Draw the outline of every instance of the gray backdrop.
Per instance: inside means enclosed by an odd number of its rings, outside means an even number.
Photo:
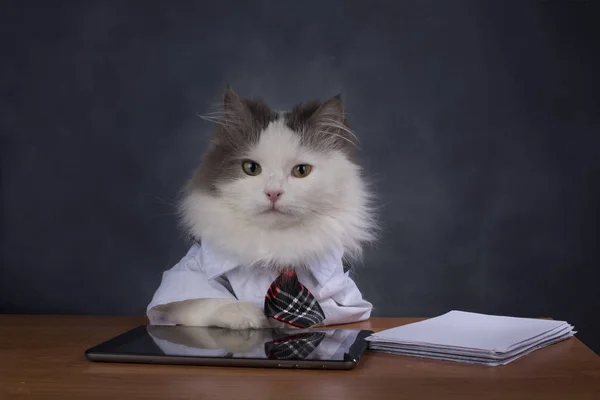
[[[577,326],[582,340],[599,349],[599,164],[600,100],[599,1],[238,1],[49,2],[3,1],[0,10],[1,247],[0,312],[25,313],[143,314],[164,270],[176,263],[188,248],[173,215],[172,201],[196,165],[212,127],[196,115],[210,110],[227,82],[244,95],[261,95],[276,108],[286,108],[298,101],[343,93],[352,124],[361,139],[366,173],[376,182],[385,230],[377,249],[371,249],[355,277],[366,298],[375,303],[374,316],[432,316],[454,309],[513,315],[565,319]]]

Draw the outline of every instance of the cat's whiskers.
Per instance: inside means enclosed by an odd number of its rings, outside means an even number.
[[[333,127],[330,125],[320,125],[319,127],[320,129],[315,133],[318,135],[330,136],[339,138],[347,142],[357,149],[360,150],[360,149],[357,143],[356,143],[350,139],[338,133],[334,132],[331,130],[329,130]],[[329,144],[333,147],[335,148],[336,146],[335,140],[331,140]]]
[[[328,124],[324,124],[335,128],[341,130],[345,132],[349,135],[353,137],[353,138],[358,144],[360,142],[358,138],[350,128],[344,124],[333,118],[323,118],[323,122],[325,122]]]
[[[240,119],[235,113],[234,113],[221,110],[205,114],[204,115],[198,114],[198,116],[202,119],[215,124],[220,125],[224,128],[226,132],[231,132],[242,127],[243,123]]]

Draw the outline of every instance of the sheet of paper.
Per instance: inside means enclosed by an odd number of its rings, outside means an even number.
[[[416,346],[407,346],[391,345],[384,343],[371,345],[371,350],[380,351],[388,353],[403,355],[412,355],[458,361],[467,361],[475,363],[492,364],[503,365],[535,350],[569,338],[573,336],[573,332],[568,331],[561,334],[549,337],[542,341],[534,343],[526,347],[522,347],[518,350],[502,354],[497,353],[493,356],[485,355],[478,353],[459,352],[454,352],[443,349],[435,349]]]
[[[545,320],[488,315],[459,311],[451,311],[443,315],[423,321],[390,329],[375,334],[367,339],[371,341],[383,340],[397,343],[452,347],[465,349],[504,353],[536,337],[541,337],[550,331],[559,329],[564,326],[569,325],[565,321]]]
[[[390,349],[394,348],[399,350],[408,349],[426,352],[428,351],[448,354],[465,355],[490,358],[493,359],[502,359],[518,353],[529,347],[535,346],[540,343],[562,336],[568,333],[572,333],[572,326],[567,324],[542,335],[538,336],[534,339],[521,342],[519,346],[511,347],[508,352],[503,353],[493,352],[485,350],[473,349],[426,344],[418,344],[400,343],[380,339],[371,341],[371,348],[380,348],[383,346]]]

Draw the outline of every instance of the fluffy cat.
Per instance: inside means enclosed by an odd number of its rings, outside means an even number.
[[[222,254],[228,254],[246,268],[299,269],[342,248],[344,260],[360,259],[363,245],[374,239],[375,223],[371,201],[372,197],[354,155],[358,140],[347,124],[342,99],[338,95],[323,102],[300,103],[287,112],[275,112],[261,100],[242,98],[229,87],[224,93],[222,110],[207,118],[218,124],[214,136],[184,193],[180,208],[182,224],[196,242],[207,242]],[[170,315],[170,320],[183,325],[214,326],[236,329],[267,327],[269,323],[262,311],[253,304],[237,300],[204,298],[171,303],[156,308]]]

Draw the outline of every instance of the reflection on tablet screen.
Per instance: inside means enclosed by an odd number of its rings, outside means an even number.
[[[275,329],[253,330],[231,330],[216,328],[175,326],[147,326],[147,332],[151,340],[137,339],[130,343],[124,344],[119,350],[123,352],[176,356],[250,358],[292,360],[342,360],[356,339],[359,331],[343,330],[324,330],[320,331],[295,329],[288,331],[283,331]]]

